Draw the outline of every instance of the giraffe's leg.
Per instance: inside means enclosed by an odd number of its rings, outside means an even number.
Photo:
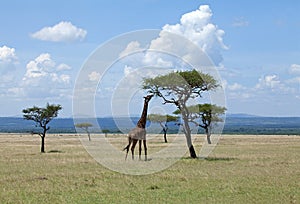
[[[126,154],[125,159],[126,160],[128,155],[129,149],[132,142],[132,140],[129,136],[128,138],[129,144],[123,149],[126,150]]]
[[[131,150],[132,154],[132,158],[134,161],[134,150],[138,140],[134,139],[133,140]]]
[[[142,140],[139,140],[139,160],[141,160],[141,153],[142,149],[141,144],[142,146]]]
[[[143,140],[144,149],[145,153],[145,161],[147,161],[147,149],[146,140]]]

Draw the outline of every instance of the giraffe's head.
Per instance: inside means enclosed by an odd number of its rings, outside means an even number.
[[[146,103],[147,102],[148,103],[154,95],[153,94],[149,94],[151,95],[148,95],[144,97]]]

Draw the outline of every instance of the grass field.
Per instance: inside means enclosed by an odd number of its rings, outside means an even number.
[[[126,175],[111,171],[97,163],[84,149],[76,135],[46,135],[46,154],[39,153],[40,145],[40,138],[35,135],[0,134],[0,203],[300,203],[300,136],[233,136],[226,135],[221,138],[213,153],[206,160],[183,158],[166,170],[154,174],[139,176]],[[159,141],[148,141],[149,152],[157,145],[161,145]],[[127,141],[123,135],[117,145],[124,147]],[[112,134],[107,137],[114,137]]]

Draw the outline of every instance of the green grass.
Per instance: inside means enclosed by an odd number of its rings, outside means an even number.
[[[111,171],[97,163],[83,148],[76,135],[46,135],[46,154],[39,153],[40,140],[37,136],[9,134],[0,134],[0,203],[300,203],[300,136],[223,136],[213,153],[206,159],[191,159],[184,157],[168,169],[161,172],[149,175],[137,176],[126,175]],[[163,144],[158,141],[148,141],[149,151]],[[115,145],[122,148],[127,142],[124,136],[118,141],[114,139]],[[109,135],[112,139],[117,136]],[[196,148],[201,148],[196,143]]]

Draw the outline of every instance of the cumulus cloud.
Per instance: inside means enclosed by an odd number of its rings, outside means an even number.
[[[24,85],[38,86],[49,85],[49,83],[57,83],[56,85],[61,84],[59,83],[66,84],[70,83],[70,77],[69,75],[60,73],[61,71],[67,69],[65,68],[70,69],[69,65],[63,64],[56,65],[55,61],[52,60],[50,54],[48,53],[42,53],[37,57],[33,60],[30,61],[26,66],[26,72],[22,80]]]
[[[31,78],[37,78],[46,76],[49,72],[54,71],[55,67],[55,62],[50,58],[50,54],[46,53],[44,53],[40,55],[35,59],[29,62],[26,66],[26,71],[25,75],[23,79],[24,81]]]
[[[71,79],[70,75],[67,73],[71,68],[69,65],[62,63],[59,64],[54,61],[49,53],[42,53],[34,59],[28,62],[26,66],[26,72],[23,77],[19,85],[16,89],[8,90],[13,94],[20,96],[35,98],[53,98],[57,97],[61,99],[66,97],[70,97]]]
[[[174,62],[172,62],[172,57],[170,56],[166,56],[165,54],[161,53],[150,52],[146,52],[142,61],[145,65],[150,66],[152,65],[153,66],[165,68],[174,66]]]
[[[17,56],[15,52],[15,48],[11,48],[7,46],[3,45],[5,46],[0,47],[0,92],[0,96],[4,95],[8,91],[9,87],[15,87],[18,82],[18,72],[17,65],[19,64]]]
[[[268,100],[272,100],[272,98],[280,98],[289,96],[295,97],[299,97],[299,93],[300,75],[293,78],[287,79],[283,79],[279,77],[282,75],[274,74],[268,74],[259,78],[257,83],[253,86],[245,86],[239,83],[235,82],[229,84],[226,80],[222,80],[222,87],[226,90],[226,94],[228,99],[240,99],[259,98],[264,97],[262,98],[268,97]]]
[[[127,65],[125,65],[124,69],[124,73],[125,77],[129,75],[135,71],[137,70],[135,69],[134,69],[131,67]]]
[[[124,56],[130,52],[138,51],[143,49],[143,54],[140,53],[138,61],[142,64],[140,67],[146,66],[166,68],[180,69],[187,64],[183,61],[187,61],[190,63],[199,65],[200,62],[202,66],[209,67],[213,66],[212,63],[219,66],[223,60],[221,51],[228,49],[226,45],[223,42],[223,37],[225,32],[212,23],[212,12],[208,5],[202,5],[196,10],[182,15],[178,23],[173,25],[169,24],[164,25],[158,37],[152,40],[147,47],[141,48],[140,42],[133,41],[127,45],[123,52],[121,52],[120,56]],[[128,65],[132,67],[138,67],[130,63]],[[199,48],[204,53],[199,53]],[[128,69],[123,71],[127,73]]]
[[[81,28],[74,26],[71,22],[61,21],[61,22],[51,27],[45,27],[38,31],[30,35],[34,38],[45,41],[62,42],[70,42],[79,40],[80,41],[84,39],[87,33],[87,31]]]
[[[296,64],[292,64],[290,67],[289,71],[291,74],[300,75],[300,65]]]
[[[243,85],[236,82],[232,83],[234,84],[230,84],[227,82],[228,81],[223,79],[221,83],[221,84],[223,88],[226,92],[227,98],[230,99],[247,99],[251,97],[253,95],[248,91],[251,91],[244,86]]]
[[[213,24],[211,19],[213,14],[209,6],[207,5],[202,5],[196,10],[185,14],[181,16],[180,23],[173,25],[166,24],[163,28],[163,31],[165,31],[184,36],[186,38],[194,43],[198,46],[211,58],[213,62],[217,65],[223,60],[222,56],[221,51],[229,48],[225,45],[223,41],[223,37],[225,33],[223,30],[218,28],[217,25]],[[167,42],[166,38],[164,43],[168,44],[171,42]],[[175,43],[181,43],[179,42],[172,42]]]
[[[173,70],[171,69],[163,69],[160,67],[151,67],[153,66],[147,67],[149,66],[141,67],[134,67],[127,65],[125,65],[123,71],[124,77],[119,80],[123,82],[122,83],[118,82],[118,86],[122,87],[119,89],[127,90],[129,91],[125,92],[124,90],[125,96],[127,92],[130,92],[129,90],[134,89],[137,87],[140,87],[144,78],[152,78],[159,75],[163,75]],[[124,85],[119,85],[122,84]]]
[[[99,72],[94,71],[92,72],[88,75],[90,81],[98,81],[100,79],[101,75]]]
[[[70,76],[65,74],[58,75],[57,73],[50,73],[49,75],[51,79],[52,83],[53,82],[68,84],[70,81]]]
[[[228,85],[227,86],[228,89],[232,91],[243,90],[246,88],[244,86],[240,84],[235,82],[235,83]]]
[[[278,76],[274,74],[275,75],[267,75],[263,77],[260,78],[259,81],[256,86],[257,89],[269,88],[274,89],[279,87],[280,85],[281,87],[281,83]]]
[[[289,86],[289,80],[285,81],[280,80],[279,76],[274,74],[272,75],[267,75],[263,77],[259,78],[259,80],[255,87],[255,90],[270,90],[273,92],[280,92],[283,94],[287,94],[294,93],[295,89],[294,87]]]
[[[69,70],[71,70],[71,67],[68,65],[63,63],[59,65],[58,64],[57,69],[58,71]]]
[[[131,53],[138,51],[142,49],[140,46],[140,43],[137,41],[134,41],[130,42],[127,46],[124,51],[121,52],[119,56],[122,57],[124,57]]]
[[[11,63],[11,62],[15,62],[17,59],[17,57],[15,53],[15,49],[13,48],[8,47],[4,45],[5,46],[0,47],[0,62]]]

